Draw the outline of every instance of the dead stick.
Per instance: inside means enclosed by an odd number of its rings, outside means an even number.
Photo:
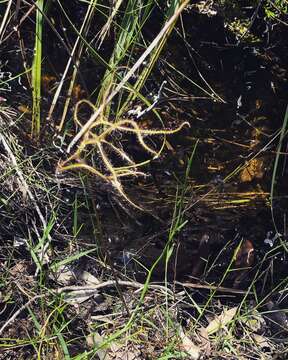
[[[221,292],[225,292],[235,294],[250,294],[253,292],[237,289],[229,288],[218,286],[212,285],[208,285],[192,283],[182,283],[177,281],[176,284],[180,285],[187,288],[202,289],[217,291]]]

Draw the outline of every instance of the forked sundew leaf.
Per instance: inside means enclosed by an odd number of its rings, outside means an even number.
[[[223,310],[223,311],[220,316],[216,316],[215,319],[210,322],[210,323],[206,328],[208,335],[210,335],[218,331],[224,327],[233,319],[237,312],[238,308],[239,307],[235,307],[227,310]]]

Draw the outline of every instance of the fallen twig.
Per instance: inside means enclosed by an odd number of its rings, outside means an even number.
[[[118,279],[117,284],[115,280],[109,280],[96,285],[88,286],[67,286],[54,290],[55,293],[60,294],[69,291],[90,291],[107,287],[111,286],[115,286],[117,285],[131,287],[138,289],[138,291],[142,290],[144,286],[144,284],[134,281],[127,281],[119,280]],[[172,291],[166,287],[161,285],[155,284],[151,284],[150,283],[149,288],[153,289],[157,289],[166,292],[170,293],[172,296]]]
[[[219,286],[212,285],[208,285],[193,283],[184,283],[176,281],[176,284],[180,285],[186,288],[203,289],[215,291],[224,292],[235,294],[249,294],[252,292],[243,290],[230,288]]]
[[[17,310],[4,324],[0,329],[0,336],[1,336],[3,332],[7,327],[9,325],[17,318],[20,313],[28,307],[36,300],[40,298],[42,298],[46,296],[46,294],[40,294],[42,295],[37,295],[33,297],[26,303]]]
[[[7,327],[9,325],[20,315],[20,313],[33,303],[36,300],[48,296],[52,294],[62,294],[66,292],[73,291],[83,291],[84,293],[88,291],[94,291],[103,288],[112,286],[116,286],[116,281],[110,280],[91,286],[66,286],[61,288],[53,289],[44,293],[40,295],[37,295],[33,297],[26,303],[17,310],[4,324],[0,329],[0,337],[3,332]],[[127,281],[117,280],[117,286],[124,286],[136,288],[139,291],[143,290],[144,284],[134,281]],[[153,284],[149,284],[149,288],[153,289],[157,289],[163,291],[172,295],[172,291],[166,287],[161,285]]]

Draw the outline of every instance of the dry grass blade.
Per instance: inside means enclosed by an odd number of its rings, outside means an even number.
[[[111,27],[111,25],[123,1],[124,0],[117,0],[113,6],[111,13],[109,17],[104,25],[101,30],[98,36],[99,40],[99,42],[97,45],[98,50],[101,46]]]
[[[12,2],[14,1],[10,0],[7,5],[5,13],[1,22],[0,29],[0,43],[1,43],[5,30],[6,27],[8,22],[9,14],[11,6],[14,3]]]

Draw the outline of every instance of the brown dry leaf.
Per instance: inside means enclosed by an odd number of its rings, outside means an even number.
[[[115,343],[111,343],[110,348],[110,350],[108,354],[109,356],[104,360],[141,360],[140,356],[141,354],[140,353],[133,344],[126,345],[122,346],[121,345],[114,342]]]
[[[233,319],[237,312],[238,308],[239,307],[234,307],[232,308],[227,310],[223,310],[223,311],[220,316],[216,316],[214,320],[212,320],[206,328],[208,335],[210,335],[218,331],[224,327]]]
[[[32,112],[30,108],[26,105],[25,104],[21,104],[16,108],[22,113],[24,113],[28,115],[28,114],[32,114]]]
[[[82,89],[80,84],[76,84],[73,88],[72,92],[72,96],[75,101],[78,101],[83,98],[85,94],[85,90]]]
[[[264,175],[264,163],[263,159],[257,158],[250,160],[246,167],[241,171],[240,176],[240,181],[243,182],[250,182],[255,179],[262,179]]]
[[[264,348],[270,348],[271,346],[266,338],[258,334],[254,333],[253,335],[252,333],[252,337],[256,344],[258,346],[263,349]]]
[[[64,286],[66,286],[71,285],[76,278],[76,276],[74,272],[70,266],[65,265],[61,265],[54,273],[49,276],[60,284]]]
[[[242,320],[242,321],[245,325],[249,327],[249,329],[254,333],[259,332],[264,328],[266,324],[265,320],[261,314],[255,309],[251,311],[251,313],[247,319]]]
[[[10,274],[15,278],[21,275],[28,274],[28,268],[29,264],[25,261],[24,260],[20,260],[9,270]]]
[[[239,289],[238,288],[240,287],[241,283],[246,277],[249,272],[249,269],[253,266],[255,257],[254,254],[254,250],[253,243],[249,240],[244,240],[241,245],[236,254],[235,259],[235,265],[236,267],[239,271],[235,273],[236,277],[234,280],[233,284],[233,288]]]
[[[209,234],[205,233],[204,233],[201,238],[197,252],[197,256],[195,257],[195,261],[193,266],[191,275],[194,277],[198,277],[202,275],[204,268],[207,263],[210,252],[210,244],[209,242],[210,238]]]
[[[253,244],[250,240],[246,239],[248,240],[244,240],[240,247],[240,248],[237,252],[236,256],[235,265],[238,267],[250,267],[253,265],[254,259],[254,249]]]
[[[19,178],[17,181],[19,188],[19,190],[22,194],[22,199],[24,203],[26,202],[28,197],[27,194],[27,188],[20,180]]]
[[[115,342],[110,343],[104,348],[97,350],[96,354],[97,354],[100,360],[141,360],[141,354],[134,344],[122,345]],[[93,348],[101,346],[105,342],[105,338],[97,332],[87,336],[86,341],[89,348]]]
[[[97,332],[92,334],[91,334],[86,337],[86,341],[88,348],[92,349],[95,347],[99,347],[104,341],[104,337],[102,336]],[[98,355],[99,359],[100,360],[108,359],[108,353],[109,349],[105,348],[101,349],[101,348],[95,353]]]
[[[79,278],[84,281],[86,285],[91,286],[100,284],[100,280],[90,273],[86,271],[82,271],[84,272],[80,274]]]
[[[259,99],[256,99],[255,103],[255,107],[257,110],[261,108],[263,104],[263,101]]]
[[[70,303],[68,304],[76,305],[80,304],[84,302],[90,298],[99,295],[99,292],[96,290],[98,289],[85,289],[81,290],[73,290],[66,293],[65,292],[63,298],[65,302]]]
[[[43,88],[44,91],[49,93],[52,89],[56,81],[57,80],[55,76],[47,74],[43,74],[41,78],[41,81]]]
[[[209,337],[207,331],[204,327],[201,327],[199,331],[199,336],[201,343],[201,349],[203,353],[204,353],[206,357],[209,357],[211,353],[211,343],[209,339]]]
[[[200,348],[192,342],[192,341],[184,332],[182,328],[181,327],[179,334],[182,342],[180,345],[180,349],[189,355],[189,359],[194,360],[198,360],[200,357]]]

